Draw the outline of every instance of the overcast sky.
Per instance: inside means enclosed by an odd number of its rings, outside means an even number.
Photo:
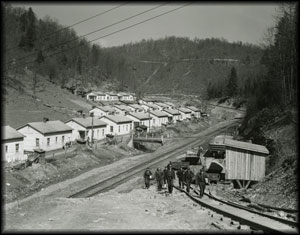
[[[200,39],[213,37],[224,38],[231,42],[234,41],[239,41],[257,44],[261,43],[264,33],[268,27],[274,25],[274,17],[279,4],[271,3],[249,3],[245,4],[237,3],[198,3],[193,3],[180,9],[116,34],[94,41],[105,47],[116,46],[131,42],[136,42],[145,39],[156,39],[168,36],[175,36],[188,37],[192,39],[196,37]],[[42,18],[47,15],[56,20],[63,26],[68,26],[124,3],[120,2],[111,4],[105,3],[91,3],[87,4],[83,3],[70,3],[64,2],[62,5],[57,2],[53,3],[26,3],[11,4],[17,6],[31,7],[38,18]],[[154,7],[163,4],[163,2],[141,3],[133,2],[73,27],[78,35],[83,35]],[[188,3],[186,2],[168,4],[117,25],[87,36],[87,40],[92,40],[101,37],[118,30],[181,6]]]

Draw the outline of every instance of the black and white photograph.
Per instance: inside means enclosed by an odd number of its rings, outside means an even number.
[[[66,1],[1,1],[2,33],[2,91],[1,155],[2,191],[2,233],[35,233],[92,233],[224,233],[262,233],[299,233],[298,218],[298,28],[299,2],[248,2],[154,1],[150,2]]]

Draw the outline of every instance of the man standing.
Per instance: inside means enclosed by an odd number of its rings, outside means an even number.
[[[185,181],[187,189],[187,192],[190,193],[190,185],[192,182],[194,175],[194,174],[190,169],[188,166],[186,173],[185,171]]]
[[[173,188],[173,181],[175,178],[175,173],[173,169],[172,170],[171,165],[168,165],[167,170],[165,176],[165,180],[167,181],[168,187],[168,191],[171,195],[172,194]]]
[[[163,178],[164,188],[166,188],[166,178],[167,166],[166,166],[163,171]]]
[[[150,186],[150,179],[152,175],[152,173],[148,167],[144,173],[145,186],[148,190]]]
[[[203,170],[204,169],[200,169],[200,170],[196,175],[196,183],[199,187],[200,193],[200,198],[202,198],[203,197],[206,184],[205,180],[205,176]]]
[[[184,187],[183,184],[183,175],[184,173],[182,167],[180,167],[180,168],[176,173],[176,174],[178,178],[179,184],[179,188],[183,188]]]
[[[161,191],[163,182],[163,176],[164,178],[163,172],[162,172],[160,167],[158,167],[155,173],[155,177],[157,182],[157,187],[158,191]]]

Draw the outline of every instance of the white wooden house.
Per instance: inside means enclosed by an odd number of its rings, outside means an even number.
[[[97,101],[105,101],[109,100],[109,96],[106,94],[102,92],[92,92],[87,94],[87,98],[88,100]]]
[[[167,124],[168,120],[168,115],[164,112],[157,110],[152,110],[154,111],[150,111],[149,113],[152,118],[152,125],[150,126],[157,127],[161,127],[163,125]]]
[[[169,108],[170,109],[166,109],[162,111],[165,112],[168,116],[168,122],[175,123],[179,120],[180,120],[180,115],[181,115],[178,110],[173,109]]]
[[[186,108],[182,107],[178,108],[177,109],[181,115],[180,116],[180,120],[188,120],[186,119],[190,120],[191,119],[191,115],[192,111]]]
[[[141,105],[145,111],[146,112],[156,110],[158,110],[158,107],[156,105],[149,103],[145,104],[141,104]]]
[[[115,109],[111,106],[108,105],[104,106],[98,106],[90,110],[89,113],[91,116],[91,113],[94,113],[94,117],[101,117],[107,115],[113,115],[115,113]]]
[[[91,141],[92,139],[95,140],[100,140],[105,138],[107,133],[107,123],[98,119],[98,117],[87,117],[83,118],[73,118],[65,122],[66,125],[70,126],[73,130],[72,137],[72,141],[79,139],[82,140],[87,140]]]
[[[133,101],[135,100],[135,96],[134,95],[129,93],[122,92],[117,94],[119,98],[120,101]]]
[[[112,107],[114,107],[116,114],[120,115],[124,115],[124,116],[128,113],[132,111],[127,105],[115,105]]]
[[[144,110],[142,106],[138,104],[128,104],[128,107],[134,112],[144,112]]]
[[[3,126],[2,129],[3,133],[2,140],[2,161],[10,162],[23,161],[27,159],[27,155],[24,155],[24,136],[15,129],[9,126]]]
[[[140,112],[132,112],[127,115],[127,117],[128,117],[133,120],[134,127],[135,126],[139,126],[143,125],[148,127],[149,130],[151,127],[151,122],[152,118],[148,113]]]
[[[119,96],[116,94],[112,92],[108,92],[104,94],[108,97],[108,101],[119,101]]]
[[[191,110],[191,116],[194,116],[196,118],[200,118],[201,116],[200,108],[198,108],[194,106],[187,106],[186,108],[190,110]]]
[[[16,129],[20,132],[20,133],[24,135],[24,150],[31,151],[35,149],[42,149],[46,151],[60,149],[68,142],[72,141],[72,133],[73,129],[59,120],[54,121],[34,122],[28,123]]]
[[[162,102],[165,104],[170,108],[174,109],[175,108],[175,104],[171,102]]]
[[[156,105],[158,108],[158,110],[162,111],[162,110],[170,108],[169,107],[169,106],[161,102],[155,102],[154,105]]]
[[[130,133],[133,128],[133,120],[128,117],[121,115],[108,115],[100,118],[100,120],[101,120],[108,124],[107,128],[107,132],[108,134],[117,135],[125,135],[130,134]]]

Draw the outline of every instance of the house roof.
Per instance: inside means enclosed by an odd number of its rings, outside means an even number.
[[[135,113],[137,112],[132,112],[127,115],[130,115],[140,120],[148,120],[152,118],[150,117],[149,114],[143,112]]]
[[[101,92],[97,91],[99,92],[94,92],[95,95],[101,96],[105,96],[105,93]]]
[[[92,126],[95,127],[103,126],[107,126],[107,122],[106,124],[104,121],[97,119],[99,118],[94,118],[93,121],[93,126],[92,123],[92,117],[88,117],[84,118],[72,118],[70,121],[72,120],[85,128],[91,128]]]
[[[169,106],[175,107],[174,106],[176,105],[170,102],[163,102],[166,104]]]
[[[137,104],[131,104],[127,105],[135,109],[139,109],[143,110],[143,107],[141,105]]]
[[[188,109],[183,107],[179,107],[181,108],[178,108],[178,110],[184,113],[191,113],[191,110]]]
[[[161,102],[157,102],[153,103],[161,107],[170,107],[166,104]]]
[[[239,141],[227,138],[226,137],[224,142],[225,146],[241,149],[250,151],[255,152],[257,152],[265,154],[269,154],[269,153],[268,149],[264,146],[251,143],[247,142]]]
[[[133,121],[130,118],[123,115],[106,115],[108,116],[104,116],[99,119],[103,119],[106,118],[118,124],[123,123],[128,123]]]
[[[164,112],[158,110],[157,110],[150,111],[150,114],[152,114],[158,117],[169,117],[167,116],[169,115]]]
[[[116,110],[112,109],[114,108],[108,105],[104,105],[106,106],[99,106],[95,107],[105,112],[113,112]]]
[[[114,105],[115,107],[121,110],[130,112],[132,110],[130,108],[125,105]]]
[[[179,111],[174,109],[164,109],[166,110],[162,110],[165,112],[172,115],[180,115]]]
[[[147,106],[151,108],[157,109],[157,106],[156,105],[147,103],[148,104],[141,104]]]
[[[186,108],[191,110],[195,112],[201,111],[200,110],[200,109],[194,106],[187,106]]]
[[[53,120],[55,121],[39,122],[31,122],[24,125],[16,129],[18,130],[26,126],[30,126],[31,127],[42,134],[47,134],[59,132],[68,132],[73,130],[73,129],[61,121],[59,120]]]
[[[9,126],[2,126],[3,134],[2,140],[9,140],[14,139],[25,138],[23,137],[25,136],[20,133],[15,129]]]

